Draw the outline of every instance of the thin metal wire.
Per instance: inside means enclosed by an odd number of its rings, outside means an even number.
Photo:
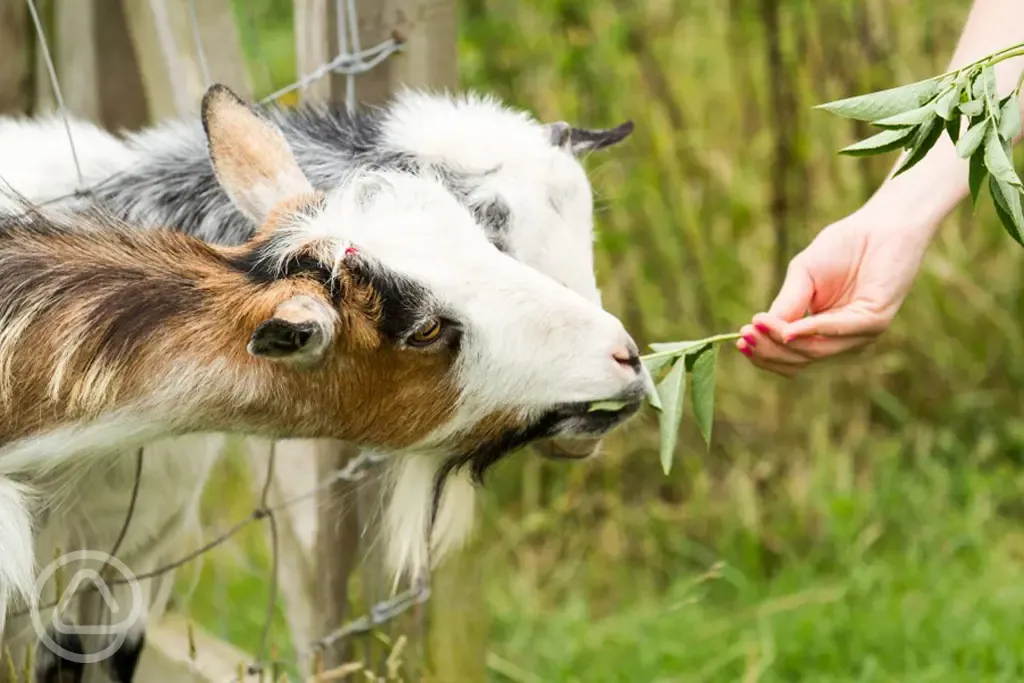
[[[329,73],[360,74],[371,70],[393,54],[403,51],[405,44],[394,39],[390,39],[372,47],[355,54],[340,54],[333,59],[307,74],[292,84],[277,91],[260,100],[261,104],[278,100],[282,97],[298,89],[307,87],[311,83],[322,78]]]
[[[361,51],[358,22],[356,10],[355,0],[348,0],[347,4],[348,16],[348,22],[353,52],[357,53]],[[347,78],[346,102],[349,112],[354,112],[356,105],[356,80],[354,74],[349,74]]]
[[[34,0],[26,0],[32,17],[47,68],[50,81],[67,134],[77,174],[78,186],[80,187],[84,184],[84,180],[73,137],[63,97],[49,49],[48,42],[37,11]]]

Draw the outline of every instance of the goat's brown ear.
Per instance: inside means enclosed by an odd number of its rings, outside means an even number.
[[[335,314],[325,303],[307,295],[297,295],[278,305],[271,316],[259,324],[253,332],[247,347],[248,352],[253,356],[313,365],[323,358],[333,339]]]
[[[632,133],[634,126],[633,121],[627,121],[613,128],[607,129],[595,129],[575,128],[563,120],[546,124],[552,146],[560,147],[576,155],[582,154],[583,152],[605,148],[619,143],[624,140]]]
[[[276,205],[301,195],[312,193],[314,189],[299,167],[281,130],[264,115],[238,97],[233,91],[221,84],[214,84],[206,92],[202,101],[202,119],[212,165],[219,183],[235,204],[255,221],[262,224]]]

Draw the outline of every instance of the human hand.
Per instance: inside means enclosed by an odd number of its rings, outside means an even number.
[[[911,287],[933,232],[932,226],[907,224],[877,210],[866,207],[823,229],[805,249],[791,260],[783,285],[768,311],[754,316],[751,324],[743,326],[737,346],[756,366],[791,378],[811,363],[867,346],[880,336],[889,326]]]

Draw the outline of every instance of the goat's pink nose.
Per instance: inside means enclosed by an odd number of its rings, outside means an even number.
[[[612,357],[619,365],[636,373],[639,373],[641,369],[641,363],[637,347],[634,343],[630,342],[615,349],[612,353]]]

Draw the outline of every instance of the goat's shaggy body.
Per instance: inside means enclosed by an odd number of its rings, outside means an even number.
[[[116,221],[76,215],[74,227],[34,214],[6,219],[0,243],[0,281],[11,302],[0,304],[0,385],[9,411],[1,438],[12,440],[0,453],[0,522],[17,528],[2,528],[0,579],[8,579],[0,589],[25,591],[33,566],[25,548],[24,489],[14,482],[20,477],[36,483],[67,472],[63,462],[95,463],[97,455],[110,454],[123,482],[130,448],[171,434],[228,428],[273,436],[335,437],[388,449],[416,449],[393,485],[399,502],[390,520],[393,566],[421,570],[429,560],[422,539],[426,528],[449,529],[456,538],[467,525],[466,510],[449,502],[472,494],[466,484],[451,485],[444,499],[437,474],[467,467],[478,476],[504,453],[522,444],[561,433],[600,434],[625,416],[591,416],[576,405],[625,391],[635,400],[642,393],[640,374],[624,373],[616,349],[635,348],[613,317],[493,249],[455,198],[477,197],[453,190],[451,170],[374,162],[370,166],[414,170],[424,178],[386,172],[324,199],[292,202],[272,220],[285,226],[245,247],[214,248],[190,236],[229,245],[253,236],[253,217],[271,208],[253,187],[284,177],[294,187],[306,182],[271,173],[255,178],[250,169],[263,163],[260,148],[225,154],[231,200],[218,188],[183,187],[174,151],[196,157],[195,140],[165,127],[166,155],[156,155],[160,132],[144,133],[120,153],[111,151],[113,179],[99,189],[100,206],[149,227],[178,218],[182,232],[131,229]],[[456,315],[467,332],[442,339],[460,359],[449,381],[436,382],[448,356],[399,354],[385,362],[376,351],[376,365],[391,368],[386,377],[372,372],[363,391],[309,395],[308,376],[297,385],[238,349],[216,355],[267,316],[265,288],[297,276],[310,297],[340,291],[349,309],[323,329],[342,323],[348,350],[398,343],[432,315]],[[56,165],[49,191],[16,174],[0,173],[15,189],[37,203],[53,198],[75,181],[73,165]],[[173,177],[147,194],[130,180],[149,177],[154,163]],[[366,268],[337,270],[354,243]],[[88,183],[101,155],[79,146]],[[203,218],[191,222],[178,213],[196,200]],[[284,318],[312,319],[316,310],[291,307]],[[525,358],[520,350],[539,343],[546,358]],[[96,519],[103,516],[86,497],[75,503]],[[507,228],[510,212],[489,207],[476,215],[503,216]],[[184,175],[206,182],[204,173],[224,182],[207,167]],[[158,188],[175,188],[177,199],[155,199]],[[205,230],[222,220],[229,229],[216,235]],[[10,146],[3,123],[0,127],[0,151]],[[302,165],[303,140],[291,137]],[[581,354],[596,360],[586,371],[580,364]],[[479,177],[484,181],[501,172],[493,167]],[[501,283],[495,291],[480,290],[483,283]],[[315,177],[316,164],[306,159],[307,172]],[[25,336],[43,341],[26,349]],[[435,377],[427,391],[419,377]],[[213,327],[195,325],[204,314]],[[145,141],[154,157],[140,155]],[[208,466],[193,474],[202,482]],[[225,333],[225,320],[239,326]],[[557,197],[571,203],[572,192]]]

